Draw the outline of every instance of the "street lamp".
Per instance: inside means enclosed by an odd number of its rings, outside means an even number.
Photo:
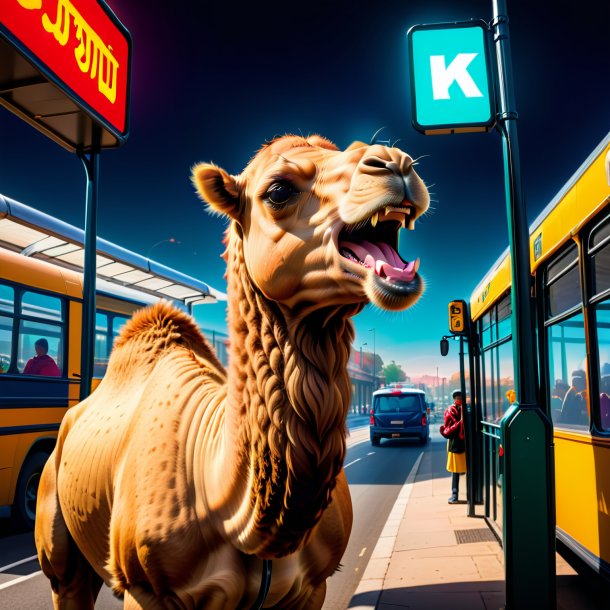
[[[362,370],[363,368],[363,353],[362,348],[367,345],[367,342],[364,342],[360,347],[360,366]]]
[[[377,389],[376,388],[376,360],[375,339],[375,328],[372,328],[368,331],[373,333],[373,390]]]

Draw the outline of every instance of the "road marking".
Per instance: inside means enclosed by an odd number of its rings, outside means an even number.
[[[361,580],[352,598],[359,597],[360,603],[355,606],[349,605],[350,610],[375,610],[379,601],[385,577],[394,548],[399,527],[404,515],[418,469],[424,453],[421,451],[404,484],[400,491],[382,532],[365,569]],[[376,562],[370,563],[375,558]]]
[[[36,572],[23,576],[2,584],[0,584],[0,590],[5,589],[9,587],[20,583],[24,581],[32,578],[43,573],[41,570],[36,571]]]
[[[364,547],[361,552],[360,551],[359,557],[361,557],[365,554],[367,547]]]
[[[366,455],[368,456],[373,455],[377,452],[370,452]]]
[[[361,458],[358,458],[345,465],[344,466],[343,468],[345,469],[355,463],[361,460]]]
[[[23,559],[8,565],[1,567],[0,568],[0,573],[5,571],[16,566],[38,559],[38,555],[35,555],[28,558]]]

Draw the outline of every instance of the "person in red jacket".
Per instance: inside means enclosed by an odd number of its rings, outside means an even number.
[[[462,396],[461,391],[456,390],[451,394],[454,401],[445,411],[444,416],[444,424],[440,426],[440,432],[442,436],[448,439],[447,452],[448,450],[447,470],[452,473],[452,494],[448,501],[451,505],[458,503],[459,485],[459,477],[466,472],[466,460],[465,451],[464,430],[462,414]]]
[[[47,355],[48,349],[48,341],[44,338],[40,338],[35,343],[36,356],[28,360],[22,374],[49,376],[62,376],[59,368],[51,356]]]

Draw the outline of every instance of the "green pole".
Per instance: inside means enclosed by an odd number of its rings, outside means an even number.
[[[471,413],[472,409],[472,397],[470,393],[466,393],[464,340],[464,336],[459,335],[459,355],[460,377],[460,390],[462,394],[462,410],[465,430],[466,430],[465,438],[466,444],[467,473],[466,480],[467,490],[468,516],[475,516],[472,489],[472,433],[473,429]],[[470,400],[466,400],[467,395]],[[468,341],[469,347],[470,352],[470,345]]]
[[[93,121],[92,126],[92,144],[88,156],[80,151],[79,156],[84,166],[87,180],[86,195],[85,229],[84,248],[84,265],[81,350],[81,370],[80,401],[84,400],[90,393],[93,374],[95,341],[96,284],[96,237],[99,161],[99,154],[101,147],[101,128]]]
[[[501,443],[504,451],[503,486],[503,527],[506,585],[506,610],[556,609],[555,578],[555,528],[552,424],[538,404],[536,355],[530,286],[529,232],[522,192],[515,107],[506,0],[493,0],[493,15],[492,28],[497,61],[499,116],[498,125],[503,141],[505,188],[511,259],[512,287],[511,295],[513,351],[516,399],[501,421]]]

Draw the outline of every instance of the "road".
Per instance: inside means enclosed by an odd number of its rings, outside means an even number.
[[[345,468],[350,488],[354,510],[354,523],[349,544],[343,559],[341,570],[329,579],[324,610],[346,610],[399,492],[422,449],[415,442],[395,440],[383,442],[381,447],[374,448],[369,444],[368,416],[351,416],[348,420],[349,430]],[[41,573],[31,532],[15,535],[8,530],[7,524],[0,523],[0,610],[52,610],[49,582]],[[122,602],[114,598],[107,587],[103,587],[96,604],[96,610],[121,610]]]
[[[323,610],[345,610],[349,604],[401,489],[415,462],[423,449],[417,441],[394,439],[382,441],[380,447],[372,447],[369,441],[368,420],[365,427],[352,429],[348,438],[348,449],[344,467],[349,484],[354,514],[354,520],[349,543],[343,558],[341,570],[327,580],[327,594]]]

